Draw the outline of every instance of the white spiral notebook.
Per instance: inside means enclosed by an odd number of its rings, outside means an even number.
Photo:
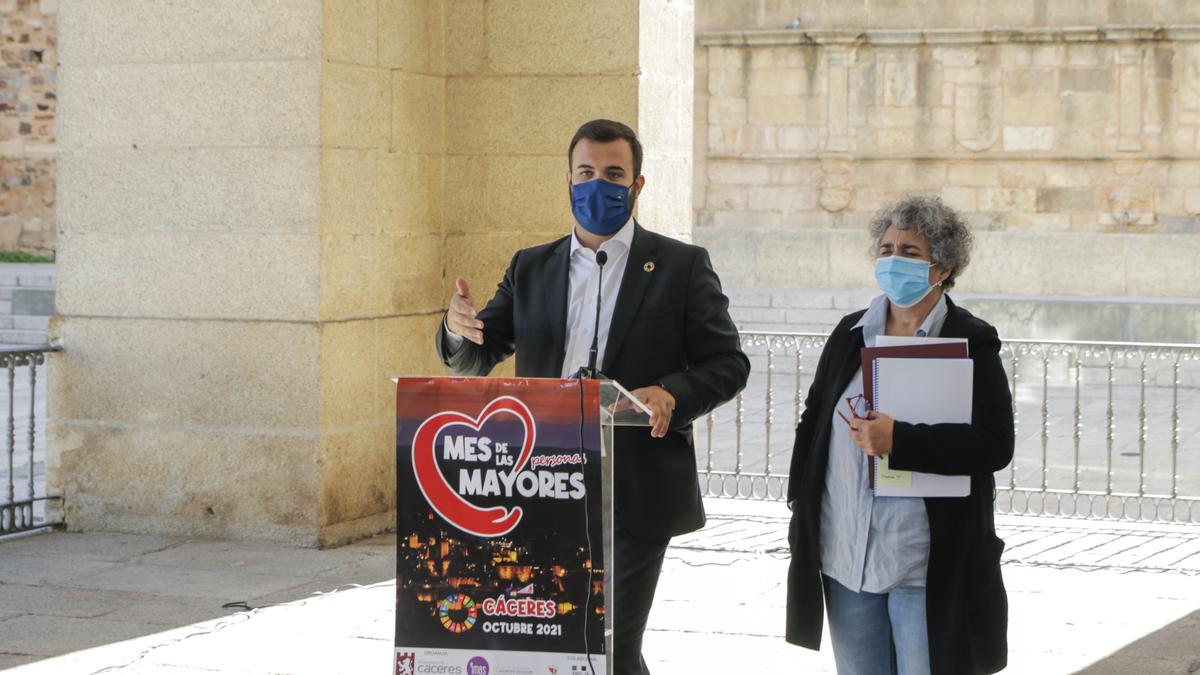
[[[900,421],[926,424],[971,422],[973,378],[973,361],[968,358],[878,358],[874,361],[873,384],[874,409]],[[887,457],[875,458],[874,492],[877,497],[962,497],[970,494],[970,477],[893,470],[888,467]],[[969,452],[971,448],[963,448],[962,452]]]

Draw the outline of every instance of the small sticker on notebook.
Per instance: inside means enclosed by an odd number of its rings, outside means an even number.
[[[900,470],[890,470],[887,456],[880,458],[877,468],[877,485],[880,487],[899,487],[908,488],[912,486],[912,472]]]

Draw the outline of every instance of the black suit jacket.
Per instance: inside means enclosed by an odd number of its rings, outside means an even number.
[[[994,473],[1008,465],[1014,453],[1013,404],[999,353],[1001,344],[994,328],[947,299],[948,311],[940,336],[968,338],[968,351],[974,363],[971,424],[925,424],[895,423],[890,464],[894,469],[971,476],[971,495],[960,498],[924,498],[931,533],[926,585],[926,600],[931,672],[936,675],[997,672],[1006,666],[1007,601],[999,563],[1004,543],[996,537],[993,518]],[[794,508],[788,537],[792,555],[788,578],[786,640],[813,649],[819,648],[823,626],[823,593],[820,566],[820,510],[828,459],[831,423],[840,396],[861,367],[862,329],[851,329],[865,312],[860,310],[843,318],[830,336],[822,352],[797,430],[789,475],[788,500]]]
[[[631,390],[661,383],[677,398],[670,432],[662,439],[651,438],[647,429],[619,427],[615,430],[614,506],[619,520],[633,535],[654,540],[702,528],[705,518],[697,477],[691,422],[737,394],[746,384],[750,368],[717,276],[705,249],[650,232],[634,222],[635,231],[611,323],[601,371]],[[452,354],[445,352],[445,322],[436,336],[438,352],[451,374],[482,377],[516,351],[516,376],[560,378],[566,347],[570,239],[569,235],[552,243],[517,251],[489,304],[477,314],[484,325],[484,345],[466,341]],[[654,263],[652,272],[645,271],[646,263]]]

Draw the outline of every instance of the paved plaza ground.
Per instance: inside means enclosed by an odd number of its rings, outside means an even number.
[[[51,533],[0,543],[0,670],[13,675],[128,673],[201,674],[389,673],[393,627],[394,536],[382,536],[333,550],[296,549],[265,544],[132,535]],[[1010,673],[1195,673],[1200,663],[1200,526],[1159,526],[1002,516],[997,527],[1008,542],[1004,570],[1010,601]],[[646,657],[657,675],[748,673],[834,673],[830,648],[814,653],[783,642],[786,509],[781,504],[709,499],[710,522],[703,531],[675,539],[669,553],[646,641]]]

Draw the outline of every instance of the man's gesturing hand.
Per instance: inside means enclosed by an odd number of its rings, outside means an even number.
[[[484,344],[483,332],[484,324],[476,318],[477,314],[468,284],[464,278],[460,277],[456,279],[456,293],[452,298],[446,316],[446,325],[451,333],[458,335],[479,345]]]
[[[664,437],[668,431],[672,415],[675,408],[676,401],[673,395],[662,387],[655,385],[648,387],[640,388],[630,392],[635,397],[650,408],[652,412],[649,420],[652,426],[651,436],[657,438]]]

